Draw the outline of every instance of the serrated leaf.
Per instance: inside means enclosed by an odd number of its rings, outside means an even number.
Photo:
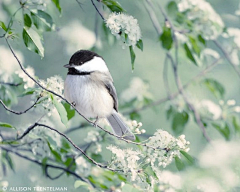
[[[176,156],[175,159],[175,164],[178,170],[181,171],[185,168],[185,166],[181,159],[180,158]]]
[[[38,54],[42,57],[44,57],[44,50],[39,34],[37,34],[34,30],[30,28],[30,29],[23,28],[22,36],[23,36],[24,43],[29,50],[34,52]]]
[[[24,26],[30,28],[32,24],[32,22],[30,16],[28,14],[24,14]]]
[[[47,13],[43,11],[39,10],[36,11],[32,10],[31,11],[31,17],[33,21],[34,24],[39,31],[50,31],[54,29],[54,25],[52,24],[54,24],[51,16]]]
[[[172,32],[170,28],[164,27],[163,28],[163,32],[160,36],[159,38],[162,43],[162,47],[167,50],[170,50],[172,46],[173,42],[172,36]]]
[[[55,107],[57,110],[61,119],[61,121],[66,127],[68,122],[67,113],[64,107],[61,102],[58,102],[52,94],[51,97],[51,98]]]
[[[101,2],[105,5],[113,12],[119,13],[120,12],[124,12],[125,10],[121,7],[120,3],[116,2],[118,1],[112,0],[102,0]]]
[[[136,46],[142,51],[143,51],[143,43],[141,39],[137,42]]]
[[[134,70],[134,63],[136,56],[132,46],[129,46],[130,53],[131,59],[132,70]]]
[[[0,21],[0,27],[6,32],[7,32],[7,28],[4,22]]]
[[[4,122],[0,122],[0,127],[11,128],[16,128],[10,124]]]
[[[67,103],[65,103],[63,104],[67,113],[68,121],[75,116],[75,110],[71,108],[71,106]]]
[[[226,124],[222,126],[215,123],[212,123],[212,126],[216,128],[224,137],[226,140],[230,140],[230,129],[228,125],[227,126],[227,122]]]
[[[185,126],[188,121],[189,117],[188,113],[187,113],[183,111],[181,114],[180,112],[174,113],[174,114],[172,122],[172,128],[176,135],[183,133]]]
[[[198,65],[190,49],[189,50],[189,46],[185,43],[184,45],[184,49],[187,57],[196,65],[198,66]]]
[[[208,89],[208,90],[212,92],[216,98],[223,98],[225,91],[225,90],[222,84],[221,84],[217,81],[213,79],[209,78],[208,79],[204,79],[202,82]]]
[[[190,155],[186,152],[181,150],[182,151],[180,151],[183,156],[192,164],[195,164],[195,159]]]
[[[59,1],[60,0],[52,0],[52,1],[55,5],[56,7],[59,11],[61,14],[61,7]]]
[[[54,149],[53,148],[48,140],[47,143],[52,154],[56,161],[56,162],[63,163],[63,161],[60,153],[57,153],[59,152]]]

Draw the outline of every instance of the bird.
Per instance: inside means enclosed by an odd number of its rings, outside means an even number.
[[[64,84],[64,96],[67,101],[74,105],[77,110],[84,116],[88,118],[94,118],[97,120],[93,123],[97,126],[97,121],[102,118],[106,118],[112,128],[114,133],[118,136],[131,141],[135,140],[135,135],[134,135],[118,113],[118,99],[116,90],[113,83],[113,79],[111,75],[104,59],[96,53],[88,50],[79,50],[72,55],[70,59],[68,64],[64,65],[65,68],[68,68],[68,72]]]

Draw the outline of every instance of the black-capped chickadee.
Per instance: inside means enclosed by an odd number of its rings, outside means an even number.
[[[64,65],[64,67],[68,68],[68,73],[64,85],[64,96],[69,102],[74,104],[76,108],[80,113],[86,117],[91,118],[96,118],[98,121],[98,118],[106,118],[111,126],[115,134],[119,136],[124,136],[125,139],[132,140],[136,140],[134,135],[120,117],[118,113],[118,103],[117,94],[115,88],[113,84],[113,80],[105,62],[103,58],[97,54],[91,51],[85,50],[80,50],[73,54],[70,59],[69,64]]]

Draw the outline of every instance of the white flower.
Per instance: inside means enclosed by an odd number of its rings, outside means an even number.
[[[125,172],[124,173],[129,175],[129,170],[131,174],[131,181],[135,181],[137,177],[138,173],[138,167],[139,169],[138,160],[139,162],[140,158],[142,155],[139,151],[135,151],[131,149],[120,149],[115,146],[111,146],[113,145],[107,147],[108,151],[109,150],[115,155],[111,163],[111,165],[114,169],[116,168],[121,169]]]
[[[205,48],[202,52],[201,55],[202,53],[202,57],[210,57],[208,56],[215,58],[213,59],[218,59],[220,57],[219,53],[214,50],[209,48]]]
[[[86,138],[84,139],[85,141],[90,143],[91,142],[96,142],[101,140],[101,137],[98,131],[89,131]]]
[[[240,29],[238,28],[228,28],[227,30],[227,34],[224,34],[225,39],[226,38],[230,38],[229,37],[233,38],[234,45],[235,44],[238,48],[239,50],[240,48]]]
[[[234,110],[236,113],[240,113],[240,106],[236,106],[235,108],[234,106]]]
[[[73,21],[66,26],[60,30],[59,35],[60,35],[62,39],[66,41],[66,50],[69,55],[70,55],[77,50],[84,49],[90,49],[94,46],[96,41],[96,37],[94,33],[90,30],[83,26],[80,22],[75,20],[76,21]],[[100,46],[99,44],[96,45]]]
[[[227,103],[227,105],[232,106],[234,106],[236,103],[236,101],[232,99],[233,100],[228,100]]]
[[[204,0],[179,0],[178,4],[177,5],[180,12],[186,13],[187,16],[189,20],[193,21],[195,30],[198,31],[203,34],[204,38],[209,39],[215,39],[222,33],[224,26],[224,24],[221,18],[215,11],[209,3]]]
[[[121,39],[124,44],[124,46],[131,46],[135,47],[136,43],[141,39],[141,32],[137,19],[136,19],[132,16],[122,13],[118,13],[112,12],[114,13],[111,13],[106,21],[106,25],[111,31],[111,33]],[[127,35],[127,39],[126,37],[125,35]]]
[[[31,79],[20,69],[21,70],[19,70],[15,72],[21,79],[22,77],[22,79],[24,83],[24,89],[31,88],[35,86],[35,84],[33,80]],[[29,66],[25,68],[25,69],[30,76],[34,78],[35,76],[35,72],[33,68]]]
[[[216,120],[220,118],[222,114],[222,110],[221,107],[210,100],[202,100],[198,105],[197,103],[197,108],[200,109],[200,114],[204,116],[208,116],[207,115],[206,113],[210,113],[212,116],[213,120]]]
[[[3,46],[0,46],[0,79],[5,82],[12,82],[13,80],[12,76],[18,69],[19,71],[19,66],[17,61],[12,54],[11,51]],[[15,51],[15,53],[21,62],[22,63],[24,62],[24,58],[22,54],[18,51]]]
[[[154,170],[161,166],[165,167],[170,164],[175,156],[181,157],[180,156],[180,150],[187,151],[185,152],[189,151],[188,144],[189,146],[189,142],[186,141],[184,135],[182,135],[177,139],[175,138],[170,134],[166,131],[160,130],[156,130],[158,131],[154,133],[154,136],[150,137],[148,142],[147,145],[150,146],[157,148],[158,150],[150,148],[147,148],[147,153],[151,160],[151,165]]]
[[[149,86],[141,79],[137,77],[133,77],[130,83],[130,84],[129,88],[128,88],[122,92],[121,96],[120,96],[123,101],[125,102],[129,102],[135,99],[137,99],[139,101],[143,101],[145,97],[146,98],[152,98],[152,96],[150,92],[149,91]]]
[[[77,165],[77,171],[76,171],[77,173],[86,177],[89,176],[89,175],[91,171],[91,164],[85,160],[81,155],[80,157],[78,157],[75,161]]]

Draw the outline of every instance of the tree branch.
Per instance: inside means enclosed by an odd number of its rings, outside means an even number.
[[[37,160],[30,158],[29,157],[22,154],[16,151],[0,145],[0,147],[1,149],[14,154],[17,155],[17,156],[29,161],[41,166],[43,166],[43,164]],[[74,172],[71,171],[63,167],[55,165],[49,164],[44,165],[52,168],[61,170],[65,171],[65,172],[70,174],[83,181],[92,185],[88,180],[80,176]]]
[[[23,83],[12,83],[4,82],[0,82],[0,84],[4,85],[13,86],[18,86],[22,84]]]
[[[10,112],[17,115],[21,115],[25,113],[31,109],[33,108],[40,98],[39,96],[36,101],[35,101],[33,105],[30,106],[30,107],[23,111],[20,111],[20,112],[9,109],[4,103],[0,98],[0,102],[5,109]]]

